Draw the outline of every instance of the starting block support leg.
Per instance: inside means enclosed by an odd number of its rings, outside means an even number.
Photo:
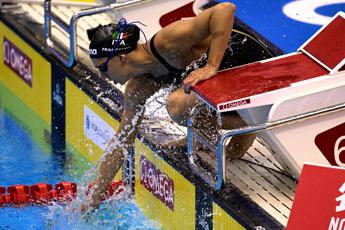
[[[193,127],[193,116],[198,112],[198,108],[196,107],[191,110],[191,115],[188,119],[187,138],[187,146],[188,158],[191,169],[199,176],[208,184],[213,188],[217,190],[220,190],[222,186],[225,179],[225,160],[224,149],[223,145],[227,139],[221,139],[219,142],[217,139],[217,146],[211,145],[211,140],[204,135],[197,131],[197,129]],[[203,144],[207,146],[211,153],[215,155],[217,159],[217,172],[216,179],[215,181],[210,174],[202,169],[197,165],[196,160],[197,158],[196,153],[194,150],[194,145],[195,139],[202,142]]]
[[[311,118],[340,111],[345,109],[345,103],[341,103],[336,105],[312,111],[289,117],[278,120],[272,122],[268,122],[236,129],[229,130],[221,135],[220,136],[217,141],[216,147],[211,144],[211,140],[206,137],[202,133],[198,132],[196,128],[193,127],[193,117],[197,111],[195,108],[192,110],[191,115],[188,120],[187,135],[187,142],[188,158],[191,169],[199,176],[208,184],[217,191],[221,189],[226,177],[225,168],[225,156],[224,151],[226,142],[233,137],[236,136],[265,131],[281,126],[303,121]],[[206,171],[199,167],[196,162],[197,158],[196,153],[194,150],[194,144],[195,140],[200,141],[207,145],[208,148],[212,150],[217,159],[217,168],[216,179],[212,178],[209,172]],[[212,151],[209,152],[212,154]]]

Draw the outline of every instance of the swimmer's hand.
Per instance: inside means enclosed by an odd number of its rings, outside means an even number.
[[[94,209],[90,207],[92,206],[85,204],[87,203],[83,202],[80,208],[81,208],[81,216],[82,220],[86,222],[87,223],[91,223],[92,221],[92,217],[97,211],[97,209]]]
[[[81,205],[81,209],[82,215],[85,215],[90,209],[90,205],[87,203],[89,202],[83,201]]]
[[[200,82],[208,79],[216,75],[218,70],[219,69],[209,64],[206,64],[204,67],[194,71],[190,73],[187,77],[183,82],[183,88],[185,92],[189,94],[190,92],[190,88]]]
[[[85,200],[82,202],[81,207],[81,211],[83,216],[86,216],[93,211],[93,210],[98,208],[100,203],[100,201],[91,200],[91,196],[87,196]]]

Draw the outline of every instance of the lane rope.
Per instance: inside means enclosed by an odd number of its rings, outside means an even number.
[[[71,201],[77,197],[77,184],[73,182],[60,182],[53,187],[51,184],[40,183],[32,185],[14,185],[6,187],[0,185],[0,207],[11,206],[15,206],[20,207],[24,205],[37,204],[50,205],[54,202],[62,203]],[[113,195],[118,194],[125,191],[125,185],[123,181],[119,180],[111,183],[108,189],[103,196],[102,201]],[[93,186],[91,183],[86,190],[86,194],[89,193]]]

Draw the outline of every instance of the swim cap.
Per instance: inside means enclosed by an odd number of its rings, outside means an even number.
[[[121,19],[118,25],[113,23],[104,26],[100,24],[98,27],[87,30],[87,34],[90,41],[89,50],[89,54],[91,58],[101,58],[118,55],[119,54],[124,54],[128,53],[132,51],[137,48],[137,43],[140,37],[140,29],[136,25],[132,24],[121,24]]]

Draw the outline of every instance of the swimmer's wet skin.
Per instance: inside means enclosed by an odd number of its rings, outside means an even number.
[[[190,88],[199,82],[211,78],[217,74],[232,31],[235,11],[235,5],[228,3],[222,3],[204,11],[191,19],[174,22],[162,29],[149,41],[150,47],[145,44],[138,44],[140,29],[135,23],[128,23],[122,18],[118,24],[112,24],[101,26],[88,30],[88,36],[90,40],[89,53],[94,66],[98,68],[102,74],[117,83],[123,84],[127,82],[124,98],[124,109],[120,125],[98,165],[98,174],[94,182],[94,189],[83,204],[82,210],[86,211],[91,208],[98,208],[101,197],[121,166],[125,156],[130,150],[138,131],[138,126],[143,118],[144,106],[147,99],[168,83],[177,83],[183,82],[183,87],[175,90],[168,98],[167,109],[172,119],[180,124],[186,124],[187,115],[192,107],[197,103],[195,96],[189,95]],[[172,69],[180,70],[185,68],[192,62],[201,58],[207,52],[208,57],[204,66],[188,73],[184,80],[179,74],[169,74]],[[232,114],[229,121],[224,121],[221,128],[226,129],[237,127],[239,118],[238,114]],[[234,146],[245,144],[244,151],[250,146],[253,140],[253,135],[243,136]],[[215,127],[204,127],[200,126],[206,130],[211,130]]]

